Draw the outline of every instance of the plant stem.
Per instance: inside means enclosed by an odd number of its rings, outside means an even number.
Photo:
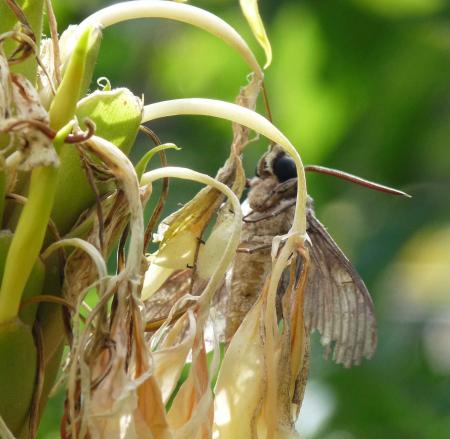
[[[84,20],[80,25],[81,30],[84,26],[93,24],[107,27],[128,20],[140,18],[166,18],[190,24],[203,29],[220,38],[233,48],[238,51],[257,76],[262,79],[264,75],[254,55],[246,43],[237,31],[228,24],[218,17],[200,8],[186,4],[167,1],[154,0],[152,1],[139,0],[121,2],[107,7],[96,12]]]
[[[0,292],[0,324],[8,322],[17,316],[23,291],[34,264],[39,255],[44,239],[55,196],[58,173],[58,168],[50,167],[37,167],[32,170],[28,200],[21,213],[7,257]],[[68,123],[73,117],[81,89],[81,84],[84,76],[86,59],[91,32],[91,28],[87,28],[80,37],[74,50],[67,69],[50,109],[50,127],[59,131],[52,144],[58,154],[65,139],[72,129],[72,122]]]
[[[283,133],[279,130],[268,120],[254,111],[236,104],[217,100],[198,98],[192,98],[188,99],[178,99],[146,105],[143,112],[142,123],[165,117],[179,115],[200,115],[216,117],[229,120],[252,129],[278,144],[292,157],[296,165],[297,173],[297,197],[295,214],[292,227],[290,232],[297,233],[303,236],[306,234],[306,182],[304,168],[299,153]]]
[[[37,167],[31,172],[30,189],[28,196],[28,200],[23,209],[8,253],[0,293],[0,324],[5,323],[13,319],[18,313],[22,294],[34,264],[39,254],[45,235],[53,203],[58,172],[58,168],[48,167]],[[58,135],[61,144],[72,128],[72,124],[68,124]]]

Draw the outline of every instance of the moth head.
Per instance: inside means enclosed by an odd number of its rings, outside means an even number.
[[[265,178],[275,176],[279,183],[282,183],[286,181],[297,177],[295,162],[279,145],[274,145],[270,147],[269,151],[264,154],[258,164],[255,173],[258,178]]]

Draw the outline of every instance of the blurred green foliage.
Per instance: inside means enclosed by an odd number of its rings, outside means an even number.
[[[315,198],[317,214],[359,270],[373,296],[379,325],[379,347],[374,359],[348,371],[323,360],[319,344],[314,342],[310,388],[304,408],[314,396],[314,389],[320,388],[309,416],[320,421],[311,427],[306,415],[299,421],[306,439],[450,438],[450,247],[438,244],[450,241],[450,4],[444,0],[260,0],[261,9],[273,47],[274,60],[265,77],[274,121],[296,145],[305,162],[338,168],[405,190],[414,197],[410,200],[389,197],[319,175],[308,175],[309,193]],[[144,93],[146,102],[194,96],[233,100],[240,85],[245,84],[246,66],[219,40],[187,25],[160,20],[142,20],[106,30],[96,75],[109,77],[113,86],[129,86],[135,94]],[[195,117],[161,120],[151,125],[164,142],[172,142],[184,148],[182,152],[167,152],[170,164],[185,165],[213,175],[227,156],[232,131],[225,121]],[[263,54],[248,29],[235,0],[200,0],[190,2],[218,14],[240,31],[263,61]],[[55,4],[60,30],[81,19],[108,2],[88,0],[73,2],[57,0]],[[49,404],[40,432],[40,438],[56,438],[63,400],[60,395]],[[198,186],[173,181],[167,213],[194,194]],[[247,149],[245,163],[250,176],[267,143],[263,138]],[[151,145],[142,137],[132,154],[135,162]]]

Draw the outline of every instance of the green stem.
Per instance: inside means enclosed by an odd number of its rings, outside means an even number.
[[[177,145],[170,143],[162,144],[155,147],[146,153],[143,156],[135,167],[136,173],[138,177],[138,180],[140,180],[145,171],[148,164],[154,155],[159,152],[168,149],[173,149],[178,150],[182,149],[176,146]]]
[[[23,291],[42,246],[44,239],[53,203],[58,173],[58,168],[48,167],[37,167],[31,172],[30,189],[28,196],[28,200],[23,209],[8,253],[0,291],[0,324],[8,322],[17,316]],[[65,128],[58,133],[58,139],[55,139],[55,147],[58,141],[61,145],[72,128],[72,124],[68,124]]]
[[[7,322],[15,318],[18,314],[20,303],[24,288],[41,250],[54,201],[57,186],[58,168],[48,167],[37,167],[32,170],[28,200],[23,209],[7,256],[0,292],[0,324]],[[81,35],[75,47],[65,74],[50,108],[50,124],[53,129],[59,130],[54,140],[53,145],[58,154],[65,139],[72,129],[73,123],[69,121],[73,118],[80,93],[83,80],[91,30],[89,27]]]

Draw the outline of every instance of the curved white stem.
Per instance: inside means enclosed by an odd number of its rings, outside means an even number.
[[[101,254],[96,247],[87,241],[79,238],[67,238],[55,242],[48,247],[41,255],[42,259],[46,259],[49,255],[59,248],[66,246],[72,246],[80,249],[86,252],[91,258],[95,264],[97,268],[99,275],[99,279],[104,279],[107,275],[107,269],[106,264]]]
[[[7,439],[15,439],[15,437],[8,428],[8,427],[2,417],[0,415],[0,433],[2,438]]]
[[[126,269],[131,276],[137,275],[140,271],[141,260],[143,253],[143,245],[144,229],[143,210],[140,198],[138,179],[133,165],[127,156],[118,148],[110,142],[100,137],[93,135],[85,145],[103,160],[107,163],[111,171],[120,181],[129,205],[130,213],[130,243],[126,265]]]
[[[281,131],[276,128],[271,122],[261,115],[251,110],[241,106],[227,102],[209,99],[193,98],[195,99],[182,99],[166,101],[144,106],[142,123],[164,117],[179,115],[206,115],[226,119],[245,126],[252,129],[277,143],[290,154],[296,164],[298,180],[296,210],[291,232],[298,233],[305,236],[306,230],[306,218],[305,214],[307,193],[306,195],[306,183],[303,165],[299,154],[295,148]]]
[[[234,212],[234,216],[233,221],[235,225],[233,229],[223,255],[202,294],[201,299],[204,303],[208,303],[215,291],[218,287],[220,282],[222,282],[224,273],[232,261],[237,248],[239,244],[242,225],[242,212],[239,200],[232,190],[226,185],[207,175],[187,168],[175,167],[164,167],[145,173],[141,179],[141,184],[150,184],[155,180],[168,177],[172,177],[190,180],[212,186],[226,195],[230,201]]]
[[[205,30],[218,37],[239,52],[254,72],[261,78],[263,78],[263,72],[252,52],[245,41],[233,27],[215,15],[200,8],[185,4],[178,3],[170,1],[152,0],[153,1],[137,0],[118,3],[100,10],[88,17],[80,24],[80,28],[89,25],[95,24],[106,27],[125,21],[140,18],[166,18],[194,25]]]

